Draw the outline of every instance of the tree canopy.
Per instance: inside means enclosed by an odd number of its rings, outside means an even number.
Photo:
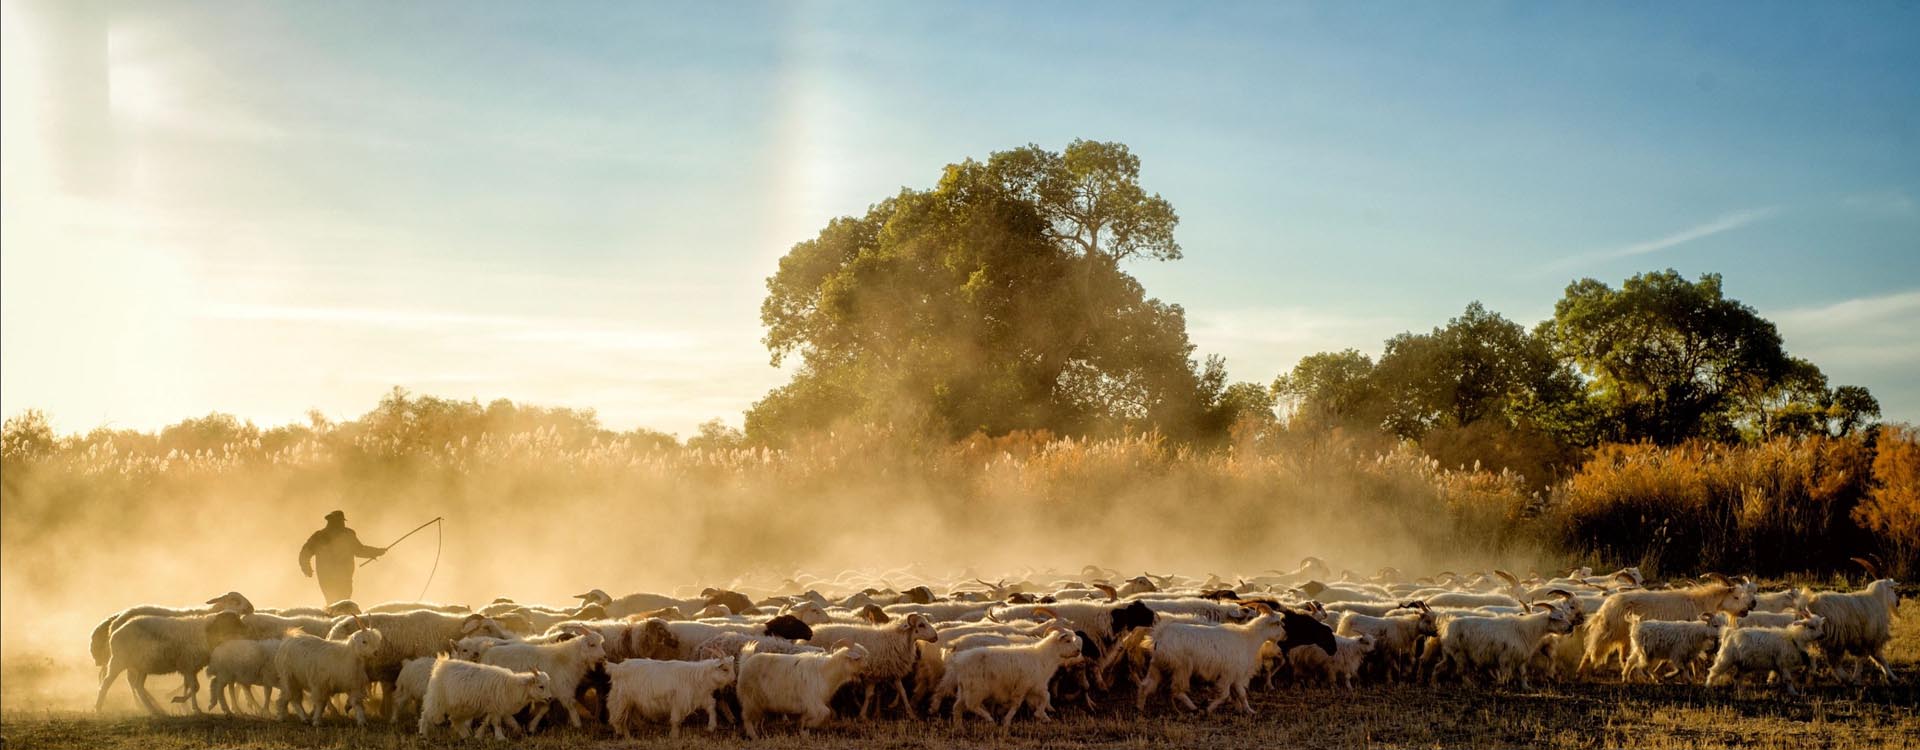
[[[1720,276],[1708,274],[1692,282],[1668,270],[1633,275],[1618,290],[1591,278],[1572,283],[1553,314],[1532,332],[1475,302],[1446,324],[1423,334],[1403,333],[1387,340],[1378,362],[1354,349],[1308,355],[1273,383],[1273,393],[1291,405],[1294,417],[1313,423],[1364,427],[1420,443],[1436,456],[1525,469],[1541,480],[1598,443],[1650,441],[1664,446],[1699,438],[1725,441],[1797,435],[1846,436],[1869,426],[1880,413],[1878,402],[1866,388],[1854,385],[1832,386],[1814,363],[1788,355],[1774,325],[1722,291]]]
[[[795,245],[781,260],[760,311],[773,364],[798,354],[801,363],[792,381],[768,394],[747,413],[747,433],[754,440],[779,443],[799,433],[828,429],[841,420],[892,424],[947,436],[1038,428],[1072,436],[1134,428],[1193,429],[1223,405],[1224,367],[1194,362],[1182,308],[1150,297],[1122,265],[1132,259],[1173,260],[1181,256],[1173,234],[1178,218],[1169,202],[1139,185],[1139,160],[1122,144],[1075,140],[1061,153],[1030,146],[948,165],[931,190],[906,189],[870,207],[865,216],[835,218],[814,238]]]
[[[1735,403],[1742,391],[1763,392],[1777,387],[1796,372],[1796,364],[1786,353],[1775,326],[1742,303],[1724,296],[1718,274],[1707,274],[1692,283],[1671,269],[1632,276],[1617,290],[1589,277],[1569,285],[1543,330],[1559,352],[1591,378],[1592,393],[1609,417],[1613,440],[1649,439],[1664,445],[1695,437],[1723,438],[1734,434]]]

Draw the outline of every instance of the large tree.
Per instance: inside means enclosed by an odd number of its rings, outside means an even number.
[[[1737,300],[1725,298],[1718,274],[1706,274],[1691,282],[1672,269],[1632,276],[1617,290],[1589,277],[1569,285],[1542,330],[1561,354],[1575,363],[1589,376],[1592,390],[1608,414],[1612,440],[1650,439],[1660,444],[1671,444],[1695,437],[1731,438],[1741,393],[1764,392],[1775,387],[1795,371],[1774,325]]]
[[[1578,384],[1570,368],[1556,358],[1547,342],[1477,302],[1470,303],[1461,315],[1425,334],[1403,333],[1389,340],[1374,374],[1379,388],[1387,400],[1387,428],[1404,437],[1418,438],[1434,427],[1463,427],[1488,419],[1515,420],[1523,408],[1554,408],[1577,396]]]
[[[1149,426],[1180,434],[1203,422],[1226,386],[1217,365],[1203,370],[1192,361],[1182,308],[1151,298],[1121,264],[1132,258],[1172,260],[1181,254],[1172,234],[1177,218],[1168,202],[1138,185],[1138,160],[1121,144],[1076,141],[1060,154],[1031,146],[949,165],[933,189],[904,191],[871,207],[864,216],[836,218],[815,238],[795,245],[771,276],[761,315],[774,365],[798,353],[801,364],[793,380],[755,404],[746,417],[750,438],[770,443],[846,420],[908,427],[945,435],[1043,428],[1067,435]]]
[[[1338,352],[1322,352],[1303,357],[1291,371],[1276,378],[1272,386],[1273,394],[1291,405],[1294,417],[1322,423],[1349,423],[1379,428],[1382,405],[1372,359],[1353,348]]]

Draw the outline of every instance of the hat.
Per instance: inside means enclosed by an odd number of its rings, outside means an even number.
[[[344,520],[345,516],[344,512],[340,510],[334,510],[325,516],[325,519],[330,521],[335,520]]]

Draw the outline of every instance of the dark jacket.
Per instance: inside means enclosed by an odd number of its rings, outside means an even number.
[[[384,549],[361,544],[353,530],[343,525],[330,525],[311,535],[300,551],[299,561],[303,573],[311,573],[315,569],[311,561],[317,559],[319,576],[329,579],[351,577],[356,557],[373,558],[383,553]]]

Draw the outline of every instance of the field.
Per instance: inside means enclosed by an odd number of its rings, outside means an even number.
[[[1578,685],[1524,692],[1478,691],[1456,687],[1363,687],[1352,692],[1283,688],[1253,696],[1259,717],[1184,718],[1159,710],[1138,719],[1122,699],[1103,706],[1104,716],[1068,711],[1050,725],[1019,720],[1007,735],[975,721],[958,732],[902,719],[863,725],[842,722],[804,739],[783,725],[763,742],[749,743],[732,730],[713,738],[694,730],[679,742],[668,742],[663,732],[638,742],[622,742],[602,727],[584,734],[565,731],[511,744],[533,750],[616,747],[913,748],[973,744],[1018,748],[1141,747],[1280,747],[1801,748],[1888,748],[1920,745],[1920,693],[1909,661],[1897,687],[1822,688],[1800,699],[1783,698],[1758,687],[1708,692],[1695,687]],[[13,712],[0,717],[7,748],[157,749],[203,747],[292,748],[405,748],[450,746],[456,742],[445,733],[428,742],[403,729],[380,724],[363,732],[339,725],[320,729],[265,721],[204,718],[151,719],[122,714],[102,718],[75,712]]]
[[[662,591],[691,584],[770,590],[798,571],[854,571],[877,560],[915,561],[880,575],[894,585],[1008,575],[1048,582],[1092,562],[1133,571],[1250,574],[1319,553],[1346,569],[1556,571],[1582,562],[1605,570],[1636,563],[1658,577],[1716,569],[1766,574],[1798,561],[1813,569],[1790,582],[1827,588],[1857,582],[1858,571],[1808,561],[1850,554],[1852,535],[1831,530],[1868,469],[1854,443],[1798,441],[1727,450],[1614,451],[1556,490],[1540,495],[1509,473],[1442,466],[1416,451],[1284,433],[1226,451],[1197,453],[1152,436],[1086,441],[1023,435],[919,447],[882,433],[850,433],[785,451],[665,447],[579,425],[416,434],[445,404],[398,398],[361,422],[298,435],[208,438],[214,449],[179,450],[124,434],[67,440],[6,464],[0,713],[7,748],[445,747],[393,727],[312,729],[254,719],[151,718],[133,713],[123,684],[109,694],[107,714],[95,715],[83,637],[104,614],[141,602],[194,602],[233,589],[266,606],[318,603],[290,558],[326,510],[345,506],[364,539],[386,540],[434,515],[446,516],[444,551],[425,533],[361,573],[356,589],[370,601],[412,598],[437,564],[429,599],[478,603],[506,594],[524,601],[563,602],[585,588]],[[1352,693],[1290,687],[1253,695],[1259,718],[1135,716],[1119,695],[1094,716],[1067,709],[1050,725],[1019,721],[1007,736],[977,725],[956,732],[905,721],[836,725],[803,741],[785,726],[760,746],[915,747],[965,743],[1015,747],[1896,747],[1920,744],[1920,603],[1907,585],[1891,653],[1902,682],[1891,688],[1820,687],[1798,700],[1763,690],[1580,684],[1521,691],[1364,686]],[[627,747],[604,729],[547,734],[511,745],[532,748]],[[686,744],[745,746],[736,733],[710,739],[696,730]],[[554,548],[594,549],[592,560],[537,557]],[[1913,564],[1889,542],[1889,566]],[[162,696],[178,684],[162,676],[150,686]],[[69,554],[111,546],[113,554]]]
[[[1108,698],[1094,713],[1065,708],[1047,725],[1020,718],[1007,734],[973,721],[960,730],[901,719],[864,724],[841,721],[804,739],[790,725],[774,724],[770,738],[751,744],[731,728],[712,738],[699,729],[672,743],[659,730],[636,742],[620,741],[604,726],[584,732],[562,731],[510,743],[531,750],[610,747],[913,748],[964,744],[1016,748],[1164,747],[1609,748],[1920,748],[1920,604],[1906,590],[1889,653],[1899,680],[1894,686],[1820,686],[1795,699],[1760,686],[1714,689],[1675,685],[1564,684],[1527,691],[1445,685],[1437,687],[1363,686],[1351,691],[1281,686],[1252,694],[1258,717],[1218,716],[1203,718],[1174,714],[1156,700],[1146,717],[1134,715],[1125,693]],[[194,748],[415,748],[455,745],[448,733],[426,742],[407,729],[378,723],[363,732],[339,723],[319,729],[252,718],[151,718],[121,710],[103,715],[80,711],[14,708],[0,715],[0,733],[8,750],[79,748],[107,750]],[[156,677],[150,684],[159,696],[173,688],[171,680]]]

